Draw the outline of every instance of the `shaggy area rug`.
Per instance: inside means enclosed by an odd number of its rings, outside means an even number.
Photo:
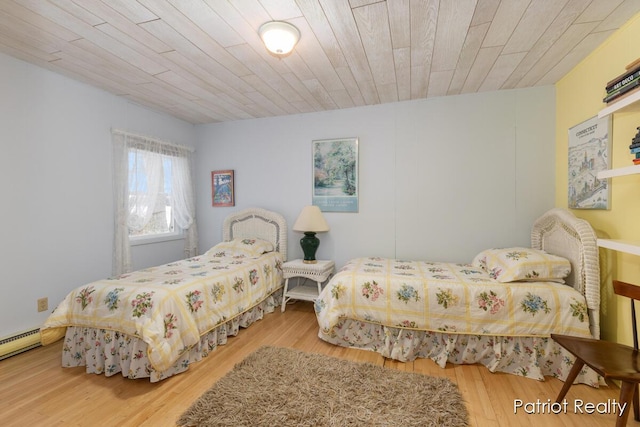
[[[357,363],[323,355],[306,353],[296,350],[274,347],[261,347],[236,366],[198,399],[177,421],[179,426],[362,426],[466,426],[468,422],[467,410],[456,385],[447,379],[394,370],[366,363]]]

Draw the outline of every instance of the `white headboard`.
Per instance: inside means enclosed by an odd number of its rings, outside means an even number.
[[[264,209],[258,208],[250,208],[231,214],[225,218],[223,225],[223,240],[228,241],[239,238],[259,238],[273,243],[276,250],[282,254],[284,261],[287,261],[287,224],[285,219],[281,214]]]
[[[594,338],[599,338],[600,277],[599,266],[599,258],[596,235],[590,224],[585,220],[578,218],[568,210],[560,208],[555,208],[548,211],[535,221],[532,229],[531,240],[532,248],[541,249],[551,254],[562,256],[570,261],[572,268],[572,272],[566,280],[566,283],[582,293],[585,297],[589,313],[591,332]]]

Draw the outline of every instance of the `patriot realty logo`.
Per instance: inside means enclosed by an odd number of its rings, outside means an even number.
[[[561,402],[552,402],[550,398],[545,401],[538,400],[531,402],[526,402],[520,399],[514,399],[514,415],[521,411],[527,414],[567,414],[570,406],[569,402],[565,399]],[[572,407],[573,413],[580,414],[616,414],[619,418],[623,414],[627,407],[627,403],[621,404],[615,399],[607,399],[607,401],[594,403],[595,402],[587,402],[580,399],[574,399]]]

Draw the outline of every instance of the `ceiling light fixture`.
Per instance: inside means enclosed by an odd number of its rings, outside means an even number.
[[[300,38],[300,31],[293,25],[283,21],[271,21],[263,24],[259,29],[259,34],[267,49],[274,54],[278,56],[285,56],[291,52],[299,40]]]

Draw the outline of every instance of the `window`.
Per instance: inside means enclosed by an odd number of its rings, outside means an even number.
[[[118,275],[131,271],[131,242],[148,243],[178,236],[185,239],[185,257],[195,256],[197,252],[197,235],[193,181],[191,175],[192,149],[151,138],[117,130],[111,130],[114,149],[115,228],[114,245],[114,274]]]
[[[129,236],[137,238],[171,234],[176,234],[180,231],[176,228],[172,212],[172,170],[175,157],[132,148],[128,153],[128,163],[129,171],[128,175],[129,193]]]

